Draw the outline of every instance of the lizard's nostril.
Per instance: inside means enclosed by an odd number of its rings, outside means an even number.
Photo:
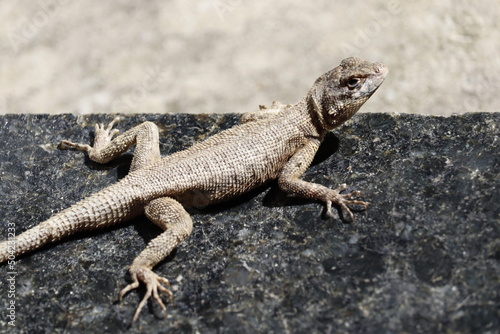
[[[387,67],[384,65],[380,63],[374,63],[374,69],[375,73],[387,73],[388,71],[387,72]]]

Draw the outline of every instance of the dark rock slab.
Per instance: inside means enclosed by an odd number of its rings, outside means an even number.
[[[143,333],[262,333],[266,332],[321,333],[497,333],[500,326],[500,173],[499,136],[500,114],[476,113],[444,118],[417,115],[361,114],[329,136],[304,179],[333,187],[345,182],[353,189],[362,190],[371,207],[366,211],[355,213],[356,221],[350,224],[337,219],[323,219],[321,204],[285,196],[272,184],[231,202],[192,212],[196,224],[192,236],[154,271],[171,279],[176,302],[168,306],[168,319],[158,319],[159,309],[152,303],[144,309],[137,323],[129,329],[129,323],[144,290],[130,293],[121,303],[116,303],[118,291],[130,281],[125,267],[160,230],[143,217],[105,230],[83,233],[17,259],[11,275],[6,264],[0,267],[1,332],[46,333],[114,332]],[[57,143],[63,139],[90,143],[93,123],[111,121],[111,115],[74,116],[70,115],[0,115],[1,238],[6,240],[9,223],[20,233],[82,198],[112,183],[126,174],[130,156],[104,166],[91,162],[82,153],[57,150]],[[180,150],[238,122],[238,115],[138,115],[124,117],[118,127],[124,130],[147,119],[162,125],[161,148],[164,154]],[[15,328],[8,325],[8,305],[15,300]],[[9,296],[10,283],[14,284],[15,296]]]

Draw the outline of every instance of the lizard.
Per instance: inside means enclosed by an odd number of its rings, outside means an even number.
[[[369,62],[359,58],[352,57],[342,60],[340,64],[317,79],[304,97],[294,104],[288,105],[275,102],[272,107],[243,115],[241,124],[218,133],[187,149],[160,158],[158,126],[151,122],[145,122],[120,134],[114,127],[118,117],[107,125],[96,124],[93,146],[61,140],[60,147],[86,152],[92,161],[106,163],[116,158],[135,144],[135,150],[128,175],[119,181],[69,207],[36,226],[0,244],[0,263],[4,262],[80,231],[107,227],[143,214],[164,231],[151,240],[128,268],[132,281],[120,291],[118,297],[120,301],[130,291],[144,284],[146,291],[135,311],[132,322],[136,321],[147,301],[151,298],[166,312],[166,308],[160,296],[162,292],[172,301],[169,281],[153,272],[153,267],[169,255],[193,231],[193,221],[185,208],[202,196],[208,205],[230,199],[273,180],[277,180],[278,187],[286,193],[326,203],[326,216],[333,216],[332,204],[336,205],[354,221],[350,206],[368,207],[368,203],[358,199],[360,192],[342,193],[347,187],[344,183],[334,190],[319,184],[307,182],[299,179],[311,163],[325,135],[351,118],[379,87],[389,71],[384,64]]]

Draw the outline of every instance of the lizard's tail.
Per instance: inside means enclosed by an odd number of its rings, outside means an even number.
[[[124,187],[123,183],[119,182],[81,201],[53,216],[47,220],[32,228],[6,241],[0,242],[0,264],[8,259],[11,260],[18,256],[36,249],[46,244],[57,241],[78,231],[96,229],[102,227],[111,225],[128,219],[141,213],[142,207],[137,199],[133,194],[130,187]]]

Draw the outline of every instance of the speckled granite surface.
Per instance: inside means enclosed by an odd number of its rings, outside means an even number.
[[[333,187],[343,182],[365,193],[363,198],[373,203],[367,211],[355,213],[357,220],[352,224],[322,217],[321,204],[287,197],[272,184],[237,200],[200,211],[192,211],[195,227],[193,235],[154,271],[171,279],[176,303],[168,305],[168,319],[158,319],[159,309],[151,303],[143,311],[138,322],[130,329],[128,324],[144,290],[128,294],[122,303],[116,302],[118,292],[129,280],[126,267],[150,239],[161,231],[143,217],[103,231],[84,233],[18,259],[15,266],[15,297],[9,297],[8,266],[0,265],[0,332],[51,333],[107,332],[150,333],[253,333],[257,332],[294,333],[497,333],[500,326],[500,173],[499,134],[500,114],[477,113],[445,118],[414,115],[360,114],[327,139],[305,179]],[[56,149],[59,139],[90,142],[93,122],[110,122],[111,115],[93,115],[83,118],[66,115],[10,116],[0,116],[0,154],[2,239],[6,239],[5,225],[13,223],[18,234],[67,206],[115,181],[126,173],[128,158],[103,166],[91,162],[80,153]],[[181,149],[237,122],[237,115],[138,115],[124,118],[118,127],[124,129],[147,119],[162,124],[161,142],[163,154]],[[7,307],[13,299],[15,303],[15,327],[8,326]]]

